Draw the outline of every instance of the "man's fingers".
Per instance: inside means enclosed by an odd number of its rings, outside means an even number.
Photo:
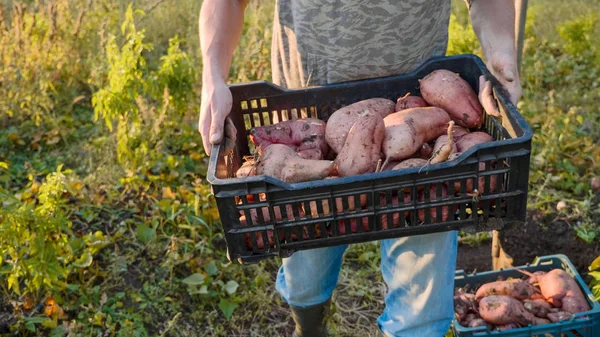
[[[204,110],[201,114],[199,120],[199,125],[198,127],[201,134],[203,144],[206,154],[210,156],[212,147],[210,140],[210,135],[211,115],[207,108],[201,108]]]
[[[225,131],[224,148],[225,146],[224,152],[225,154],[229,154],[233,149],[235,146],[235,142],[237,138],[236,133],[236,129],[232,121],[229,117],[226,118],[225,127]]]
[[[491,82],[486,80],[484,76],[480,76],[479,81],[480,92],[479,93],[479,98],[480,102],[487,113],[491,115],[496,117],[500,117],[501,115],[496,105],[493,95]]]
[[[223,136],[225,120],[231,108],[231,102],[228,104],[217,106],[212,105],[212,121],[210,129],[210,140],[212,144],[216,144],[221,142],[223,140]]]
[[[235,142],[237,139],[237,131],[231,119],[232,118],[227,117],[226,119],[225,128],[225,136]]]

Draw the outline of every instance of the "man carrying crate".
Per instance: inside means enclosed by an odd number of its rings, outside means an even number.
[[[451,0],[277,0],[273,29],[272,52],[273,82],[285,88],[297,88],[408,73],[430,57],[445,55],[448,37],[448,26],[451,7]],[[385,299],[386,308],[378,320],[380,336],[418,336],[441,337],[445,335],[453,317],[453,289],[457,250],[457,232],[439,233],[381,241],[381,266],[383,278],[389,289]],[[233,53],[242,32],[244,11],[250,0],[204,0],[200,15],[200,37],[203,59],[202,100],[199,124],[205,150],[210,155],[211,145],[219,143],[233,131],[230,124],[224,129],[225,120],[231,109],[232,97],[226,83]],[[346,245],[297,252],[284,260],[277,276],[276,289],[290,306],[296,326],[294,337],[326,337],[325,319],[332,293],[337,283]],[[515,11],[513,0],[467,0],[472,26],[482,46],[489,69],[509,93],[514,104],[520,99],[521,89],[518,72],[514,28]],[[490,102],[491,90],[484,90],[479,94],[482,101]],[[490,105],[484,104],[489,113]]]

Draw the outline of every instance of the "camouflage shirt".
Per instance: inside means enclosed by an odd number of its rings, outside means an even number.
[[[283,87],[296,88],[405,73],[413,70],[424,61],[433,56],[445,56],[448,39],[448,28],[451,6],[451,0],[277,0],[273,29],[272,52],[273,81]]]

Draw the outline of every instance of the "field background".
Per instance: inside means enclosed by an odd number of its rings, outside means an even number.
[[[278,259],[243,268],[228,262],[217,213],[205,179],[207,164],[197,127],[202,60],[199,53],[198,20],[201,0],[140,0],[131,5],[123,0],[0,1],[0,334],[30,336],[288,336],[293,328],[288,308],[273,289]],[[524,95],[518,106],[535,130],[530,177],[530,231],[531,250],[514,258],[529,261],[531,255],[563,252],[578,257],[577,264],[591,286],[600,289],[587,267],[600,253],[600,214],[598,184],[600,165],[600,25],[600,1],[531,0],[527,23],[522,80]],[[374,336],[376,319],[382,309],[385,286],[380,275],[377,243],[353,245],[346,254],[329,329],[336,336]],[[230,83],[270,78],[270,43],[274,1],[254,0],[247,10],[243,36],[237,49],[230,74]],[[482,55],[463,1],[454,0],[448,54],[471,53]],[[471,269],[467,256],[476,251],[478,265],[490,266],[488,234],[461,237],[462,264]],[[545,240],[552,247],[543,252],[537,242]],[[566,228],[557,236],[556,225]]]

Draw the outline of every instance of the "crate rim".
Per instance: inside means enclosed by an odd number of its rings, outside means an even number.
[[[593,295],[577,269],[566,255],[562,254],[553,254],[551,255],[539,256],[535,258],[533,262],[518,266],[514,266],[510,268],[502,268],[498,270],[479,272],[468,274],[462,269],[455,271],[455,278],[482,275],[497,274],[506,271],[513,271],[519,269],[526,269],[532,267],[539,266],[543,261],[559,260],[570,268],[575,274],[574,278],[580,287],[589,304],[591,304],[589,311],[574,314],[569,320],[549,324],[542,326],[536,326],[530,325],[518,329],[497,331],[490,331],[486,326],[471,328],[462,326],[457,322],[456,318],[453,318],[451,327],[460,334],[469,333],[473,336],[502,336],[506,332],[516,333],[516,330],[523,329],[527,329],[531,336],[539,331],[544,331],[565,325],[586,322],[600,317],[600,303],[594,299]],[[583,316],[588,316],[587,320],[579,320]],[[563,327],[568,329],[568,325]]]
[[[493,75],[489,71],[482,60],[476,55],[468,54],[433,57],[428,59],[410,73],[367,79],[330,84],[322,86],[317,86],[295,89],[287,89],[265,80],[254,81],[229,85],[230,88],[235,88],[258,84],[267,85],[285,94],[316,92],[324,88],[342,88],[368,82],[374,83],[392,80],[399,80],[414,77],[425,69],[429,64],[441,61],[454,60],[471,60],[480,68],[486,78],[492,82],[498,100],[506,107],[507,114],[511,115],[523,131],[523,135],[515,138],[480,144],[472,147],[453,160],[428,166],[427,172],[439,172],[460,165],[475,153],[482,149],[528,142],[532,139],[533,130],[516,108],[512,101],[508,98],[508,94]],[[290,191],[349,184],[359,182],[369,181],[387,178],[406,176],[420,172],[423,168],[417,167],[400,170],[393,170],[325,180],[294,183],[288,183],[272,177],[261,175],[242,178],[235,177],[223,179],[217,177],[216,175],[220,152],[222,151],[222,143],[214,145],[210,156],[207,175],[207,181],[214,186],[223,186],[242,183],[264,183],[273,185]]]

